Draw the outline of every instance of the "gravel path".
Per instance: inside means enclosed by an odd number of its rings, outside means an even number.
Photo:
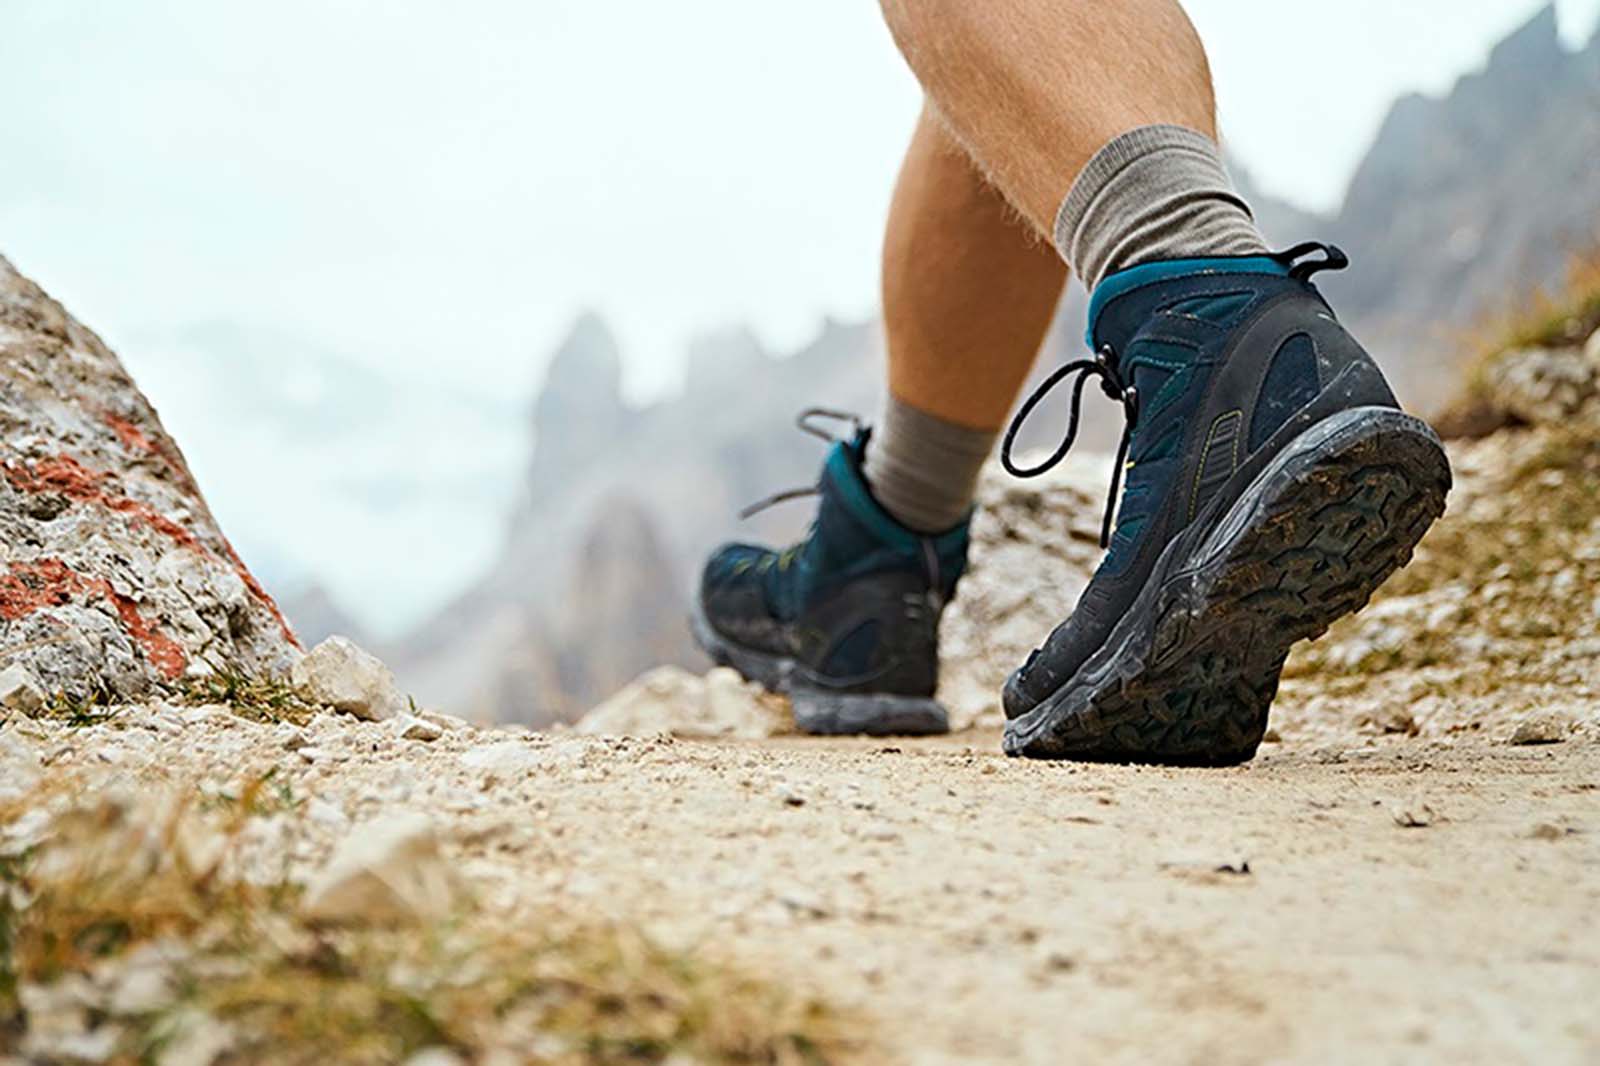
[[[287,803],[250,826],[263,862],[309,878],[336,845],[371,819],[415,809],[435,821],[451,859],[489,909],[535,914],[546,903],[624,917],[669,946],[731,957],[865,1015],[872,1041],[860,1061],[926,1063],[1107,1061],[1244,1063],[1347,1060],[1594,1062],[1600,1055],[1600,931],[1600,746],[1585,737],[1537,747],[1386,735],[1341,745],[1272,744],[1252,766],[1229,771],[1180,771],[1026,763],[1002,758],[990,732],[919,742],[561,738],[448,728],[434,740],[402,739],[394,726],[323,715],[304,730],[250,723],[222,711],[152,709],[88,729],[18,720],[0,730],[0,771],[81,778],[87,791],[181,782],[220,795],[271,769]]]

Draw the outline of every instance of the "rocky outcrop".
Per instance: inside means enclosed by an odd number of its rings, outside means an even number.
[[[1600,429],[1600,332],[1596,332],[1586,350],[1578,348],[1546,348],[1513,350],[1491,359],[1483,369],[1483,386],[1495,407],[1513,420],[1526,424],[1569,425],[1589,431]]]
[[[270,597],[238,557],[212,517],[177,446],[112,351],[38,287],[0,258],[0,551],[0,668],[23,670],[42,691],[80,697],[101,692],[127,699],[213,674],[277,675],[286,670],[298,650],[295,636]]]

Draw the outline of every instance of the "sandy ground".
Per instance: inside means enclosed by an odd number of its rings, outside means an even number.
[[[990,732],[931,741],[601,739],[450,730],[431,742],[401,739],[392,727],[323,715],[304,730],[253,724],[218,709],[157,709],[91,728],[13,721],[0,736],[12,759],[35,757],[45,775],[79,775],[87,788],[175,781],[218,793],[273,768],[293,810],[257,819],[262,846],[306,873],[367,820],[402,809],[427,812],[486,907],[533,919],[547,903],[624,916],[668,944],[742,961],[863,1015],[870,1040],[859,1061],[879,1063],[1600,1061],[1600,745],[1585,735],[1542,747],[1516,747],[1488,738],[1366,737],[1345,744],[1271,743],[1253,765],[1228,771],[1185,771],[1027,763],[1002,758]]]
[[[582,893],[643,921],[662,938],[728,947],[869,1014],[887,1060],[920,1063],[1112,1061],[1242,1063],[1300,1061],[1594,1062],[1600,1059],[1600,784],[1600,751],[1590,743],[1528,748],[1393,742],[1353,751],[1277,748],[1246,769],[1203,772],[1018,763],[995,754],[997,737],[971,736],[956,742],[630,745],[577,781],[540,782],[525,832],[539,878],[520,887],[536,895]]]

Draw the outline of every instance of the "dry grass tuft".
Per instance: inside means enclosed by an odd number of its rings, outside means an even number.
[[[234,672],[220,672],[209,677],[187,682],[182,691],[182,699],[191,705],[224,704],[241,716],[254,721],[271,723],[288,722],[303,725],[322,710],[320,706],[303,698],[285,681],[269,678],[254,677]]]
[[[448,924],[395,929],[319,927],[298,917],[299,889],[280,880],[252,881],[237,860],[243,829],[259,811],[280,809],[270,802],[271,781],[263,777],[226,811],[204,810],[177,799],[137,805],[124,799],[64,807],[33,847],[20,854],[0,855],[0,1047],[24,1042],[29,1029],[22,991],[73,982],[113,987],[118,969],[156,953],[170,997],[120,1014],[111,992],[89,1009],[94,1024],[118,1033],[113,1064],[150,1062],[200,1020],[226,1036],[229,1064],[397,1063],[424,1048],[451,1048],[469,1061],[501,1048],[517,1063],[580,1064],[716,1063],[787,1066],[838,1062],[849,1046],[842,1022],[814,1001],[727,967],[663,950],[628,928],[556,914],[523,914],[510,922],[466,904]],[[0,809],[0,828],[13,822],[26,808]]]

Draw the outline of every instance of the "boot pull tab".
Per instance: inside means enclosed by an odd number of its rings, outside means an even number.
[[[1313,241],[1299,244],[1283,252],[1273,253],[1272,257],[1289,267],[1289,277],[1306,283],[1316,274],[1325,270],[1342,271],[1350,265],[1349,257],[1336,245]],[[1324,258],[1297,262],[1312,252],[1321,252]]]

